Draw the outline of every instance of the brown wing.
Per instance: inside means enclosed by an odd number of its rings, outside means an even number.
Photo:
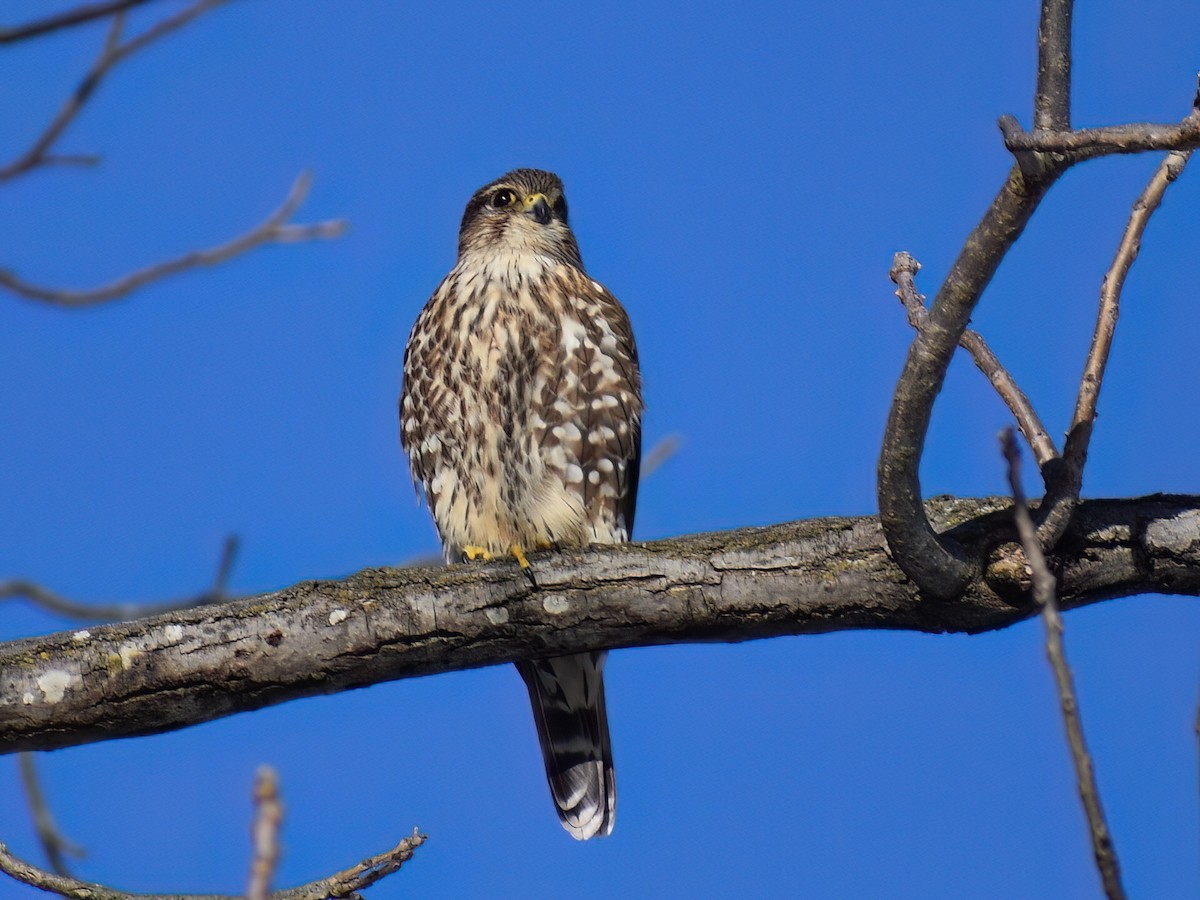
[[[627,540],[632,531],[640,466],[642,401],[637,352],[627,313],[611,293],[576,269],[558,273],[564,302],[559,378],[548,386],[551,395],[544,398],[542,415],[547,421],[547,437],[559,440],[582,472],[576,488],[591,527],[590,541],[605,543]]]

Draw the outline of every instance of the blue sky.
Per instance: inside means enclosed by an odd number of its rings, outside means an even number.
[[[68,313],[0,295],[0,576],[27,576],[81,600],[157,600],[202,590],[227,532],[243,539],[232,589],[250,593],[435,553],[434,529],[409,484],[394,422],[403,344],[418,309],[452,263],[461,208],[474,189],[514,166],[549,167],[564,178],[585,263],[629,308],[645,368],[647,444],[678,433],[680,452],[642,485],[640,539],[824,515],[873,513],[875,458],[892,389],[911,336],[886,274],[894,251],[909,250],[925,265],[919,284],[931,295],[1010,165],[994,123],[1006,111],[1030,123],[1037,3],[685,4],[441,4],[245,0],[218,11],[118,68],[59,148],[104,154],[98,169],[47,169],[1,187],[0,265],[44,284],[82,287],[245,230],[277,204],[302,168],[316,179],[300,220],[345,216],[352,229],[335,243],[267,248],[215,269],[188,273],[105,307]],[[620,798],[615,835],[580,846],[559,829],[546,791],[525,693],[511,666],[411,680],[238,716],[173,734],[93,745],[42,756],[45,784],[64,831],[90,848],[79,875],[137,891],[239,891],[245,883],[250,780],[262,761],[278,768],[287,807],[280,887],[318,877],[389,846],[418,824],[431,838],[408,869],[372,889],[370,897],[530,896],[1093,897],[1098,888],[1037,621],[981,637],[860,633],[614,653],[606,674]],[[1068,614],[1067,639],[1106,805],[1132,896],[1194,896],[1200,888],[1195,722],[1200,608],[1189,598],[1129,598]],[[1084,489],[1092,497],[1200,491],[1195,462],[1199,180],[1189,172],[1171,189],[1129,282]],[[1057,185],[985,297],[975,321],[1058,435],[1068,422],[1100,284],[1132,202],[1157,161],[1142,157],[1091,162]],[[1082,3],[1076,15],[1076,124],[1177,120],[1191,104],[1200,8],[1183,0],[1146,4]],[[995,435],[1010,419],[969,361],[956,361],[937,409],[922,475],[926,493],[989,494],[1005,490]],[[3,158],[24,149],[92,60],[104,31],[90,26],[5,49],[0,59]],[[26,858],[38,856],[11,759],[0,759],[0,839]],[[0,608],[0,639],[71,627],[23,604]],[[6,3],[5,22],[24,21],[60,4]],[[135,26],[179,5],[169,0],[133,16]]]

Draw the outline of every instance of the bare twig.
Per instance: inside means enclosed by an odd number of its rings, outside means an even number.
[[[277,776],[272,767],[263,765],[257,772],[254,791],[256,812],[251,831],[253,851],[250,877],[245,900],[268,900],[272,881],[280,855],[279,834],[283,814],[279,796]]]
[[[203,604],[224,602],[228,599],[227,590],[228,581],[240,546],[240,540],[236,534],[230,534],[225,538],[213,583],[208,593],[198,598],[198,603]]]
[[[1056,679],[1061,707],[1077,779],[1077,786],[1087,817],[1096,863],[1108,900],[1122,900],[1126,896],[1121,883],[1118,859],[1104,814],[1090,756],[1087,749],[1070,669],[1066,659],[1063,641],[1063,625],[1056,597],[1056,579],[1049,569],[1028,510],[1020,479],[1020,455],[1013,432],[1009,427],[1001,435],[1003,452],[1008,464],[1008,477],[1014,500],[1014,520],[1031,572],[1034,600],[1041,608],[1046,631],[1046,651]]]
[[[51,869],[58,875],[70,875],[65,857],[70,856],[79,859],[86,855],[85,849],[67,839],[59,829],[41,787],[33,754],[24,752],[17,755],[21,780],[33,818],[36,832]]]
[[[1040,466],[1059,457],[1057,448],[1026,395],[1001,363],[979,333],[968,328],[959,340],[959,345],[968,352],[979,370],[985,375],[1016,419],[1019,427]],[[908,253],[900,252],[895,255],[890,275],[891,279],[897,286],[896,295],[905,307],[909,324],[918,331],[925,325],[928,317],[924,296],[918,292],[915,283],[915,275],[922,265]]]
[[[369,887],[385,877],[398,871],[402,865],[411,859],[416,848],[426,842],[427,836],[414,829],[413,834],[388,851],[363,860],[358,864],[319,881],[312,882],[301,887],[278,892],[272,896],[272,900],[320,900],[351,897],[358,891]]]
[[[1166,155],[1135,202],[1114,258],[1102,282],[1099,307],[1092,343],[1085,363],[1072,422],[1063,450],[1063,478],[1048,494],[1041,511],[1043,519],[1038,530],[1039,541],[1044,548],[1052,548],[1061,537],[1071,514],[1078,502],[1102,385],[1119,315],[1121,295],[1127,275],[1138,255],[1143,235],[1151,217],[1161,204],[1166,190],[1181,174],[1193,151],[1173,151]]]
[[[306,172],[297,177],[284,203],[266,219],[248,232],[223,244],[208,249],[189,252],[178,257],[143,268],[98,288],[86,290],[52,289],[25,282],[10,272],[0,270],[0,286],[26,298],[59,306],[73,308],[93,305],[122,297],[151,282],[191,269],[223,262],[264,244],[285,243],[334,238],[345,232],[345,220],[328,220],[311,224],[289,224],[288,220],[307,196],[312,177]]]
[[[1073,8],[1073,0],[1043,0],[1038,31],[1038,65],[1034,120],[1036,130],[1064,131],[1070,129],[1071,75],[1071,31]]]
[[[1098,315],[1092,343],[1085,365],[1074,415],[1064,454],[1068,463],[1081,469],[1086,458],[1088,441],[1096,415],[1096,408],[1119,314],[1120,299],[1127,275],[1140,251],[1142,237],[1151,217],[1158,208],[1169,185],[1179,177],[1191,156],[1191,151],[1181,152],[1173,151],[1164,158],[1141,194],[1135,202],[1114,259],[1102,282]]]
[[[199,16],[222,4],[228,0],[200,0],[156,24],[138,36],[122,43],[124,12],[118,12],[113,18],[101,52],[92,67],[41,134],[24,153],[0,169],[0,181],[7,180],[44,165],[54,163],[95,163],[95,156],[55,155],[51,153],[52,148],[112,68],[124,59],[153,42],[187,24]]]
[[[148,616],[157,615],[198,606],[225,602],[230,599],[225,590],[239,544],[237,535],[230,535],[225,540],[212,587],[201,594],[157,603],[144,604],[136,603],[86,604],[69,599],[37,583],[22,579],[0,580],[0,601],[7,599],[25,598],[49,611],[71,619],[87,622],[123,621]]]
[[[108,1],[82,5],[23,25],[0,29],[0,44],[8,44],[82,24],[124,11],[149,1],[147,0],[106,0]]]
[[[270,894],[270,900],[326,900],[330,898],[348,898],[399,870],[413,855],[414,851],[428,839],[415,829],[413,835],[400,841],[394,848],[320,880]],[[127,892],[105,886],[47,872],[29,864],[12,855],[4,844],[0,842],[0,871],[27,885],[74,900],[240,900],[232,895],[193,895],[181,894],[157,895]]]
[[[677,453],[681,444],[680,434],[672,433],[665,436],[646,453],[641,463],[641,477],[644,479],[650,476]]]

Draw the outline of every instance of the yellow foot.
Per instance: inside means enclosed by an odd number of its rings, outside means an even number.
[[[522,569],[527,570],[531,568],[522,548],[518,545],[515,544],[510,547],[509,553],[516,559]]]
[[[462,547],[462,551],[469,561],[477,559],[489,560],[493,558],[491,552],[485,548],[479,546],[470,545]]]

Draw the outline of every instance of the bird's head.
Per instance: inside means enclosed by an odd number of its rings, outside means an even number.
[[[465,209],[459,235],[459,257],[476,252],[537,253],[582,268],[578,245],[569,227],[567,205],[561,180],[553,173],[535,169],[517,169],[482,187],[472,196]]]

